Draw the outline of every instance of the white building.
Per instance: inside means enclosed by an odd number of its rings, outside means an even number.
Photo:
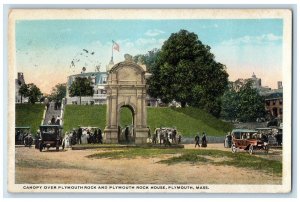
[[[107,99],[106,93],[105,86],[107,82],[107,72],[82,72],[82,73],[74,75],[70,75],[68,78],[67,85],[66,100],[67,104],[80,104],[80,98],[76,96],[77,97],[70,97],[69,94],[69,87],[71,86],[72,82],[74,82],[76,77],[84,77],[89,78],[92,80],[93,84],[94,92],[93,96],[85,96],[81,97],[81,103],[82,105],[89,104],[106,104],[106,97]]]
[[[283,89],[282,86],[282,82],[280,81],[277,82],[278,86],[278,89],[271,89],[270,87],[266,86],[262,86],[262,82],[261,78],[257,78],[255,74],[253,73],[251,77],[251,78],[243,79],[239,79],[233,83],[235,89],[238,89],[244,84],[248,81],[252,81],[252,88],[257,89],[260,95],[264,96],[268,96],[273,93],[282,93]]]

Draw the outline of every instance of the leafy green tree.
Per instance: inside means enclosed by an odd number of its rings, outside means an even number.
[[[160,52],[160,50],[155,48],[156,49],[154,49],[150,51],[148,51],[148,53],[144,55],[140,54],[133,57],[134,62],[138,63],[139,61],[139,57],[145,65],[146,65],[147,69],[148,72],[152,73],[154,68],[156,67],[157,63],[157,59]]]
[[[84,77],[76,77],[74,82],[73,82],[69,88],[69,93],[71,97],[78,96],[80,97],[80,106],[81,104],[81,97],[84,96],[92,96],[93,94],[93,88],[91,79]]]
[[[221,108],[221,102],[220,98],[225,91],[228,84],[228,75],[226,71],[226,67],[222,64],[215,61],[214,56],[210,51],[210,47],[204,44],[199,40],[197,35],[191,32],[185,30],[181,30],[177,33],[172,33],[168,40],[164,42],[162,48],[155,57],[151,70],[152,76],[149,82],[149,88],[148,93],[153,97],[160,98],[165,102],[169,102],[173,100],[180,102],[182,107],[189,105],[202,108],[216,116],[219,116]]]
[[[29,103],[35,104],[35,102],[39,101],[42,95],[41,91],[40,90],[35,84],[31,83],[29,84],[28,85],[28,94],[27,94],[29,101]]]
[[[28,86],[25,84],[23,84],[20,86],[19,93],[21,96],[21,102],[22,104],[22,99],[23,97],[27,97],[28,93]]]
[[[56,87],[52,88],[51,96],[50,94],[51,101],[52,100],[58,101],[61,100],[65,97],[66,97],[66,83],[60,83],[56,85],[54,86]]]
[[[259,95],[258,91],[252,87],[252,81],[249,81],[244,84],[240,81],[236,81],[232,82],[228,90],[224,94],[222,98],[222,109],[221,113],[222,117],[228,120],[232,121],[237,119],[243,122],[252,121],[256,121],[257,118],[265,117],[265,113],[264,98]]]
[[[238,116],[239,118],[242,122],[251,121],[256,121],[257,118],[260,118],[265,116],[265,112],[264,97],[260,96],[257,90],[257,89],[252,88],[252,82],[250,81],[243,86],[239,92],[240,103],[239,104],[239,112]]]
[[[227,90],[222,97],[222,105],[221,116],[227,120],[233,121],[237,119],[239,114],[240,109],[239,108],[239,102],[240,100],[238,92],[236,91],[232,88],[231,88]]]

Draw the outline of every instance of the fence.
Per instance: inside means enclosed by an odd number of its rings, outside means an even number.
[[[209,143],[224,143],[225,135],[224,136],[224,137],[207,136],[206,136],[208,144]],[[181,143],[184,144],[194,144],[195,142],[195,138],[193,137],[183,137]],[[200,139],[201,141],[201,136]]]

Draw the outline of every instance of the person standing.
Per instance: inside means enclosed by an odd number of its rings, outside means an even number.
[[[200,143],[199,145],[200,139],[199,135],[198,133],[195,137],[195,149],[197,145],[199,147],[200,147]]]
[[[82,128],[79,126],[79,128],[77,134],[77,140],[78,142],[76,143],[81,144]]]
[[[174,129],[172,131],[172,143],[176,143],[176,139],[177,131],[178,130]]]
[[[98,140],[101,145],[102,143],[102,132],[100,128],[98,130]]]
[[[202,142],[201,147],[207,147],[207,141],[205,132],[203,132],[202,137]]]
[[[94,143],[99,143],[98,135],[97,130],[96,128],[93,135],[94,137]]]
[[[71,143],[71,145],[75,145],[77,142],[76,137],[77,139],[77,136],[75,128],[73,128],[72,138]]]
[[[126,126],[125,131],[125,138],[127,144],[129,141],[129,128],[130,127]]]
[[[181,139],[182,137],[179,133],[178,140],[178,144],[182,143],[181,142]]]
[[[55,119],[54,114],[51,119],[51,125],[54,125],[55,123]]]
[[[60,116],[58,115],[56,119],[56,125],[60,125]]]
[[[38,149],[39,147],[39,142],[41,137],[40,136],[40,131],[38,128],[35,138],[35,148]]]

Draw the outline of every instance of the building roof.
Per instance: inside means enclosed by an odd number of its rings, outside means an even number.
[[[279,92],[275,92],[277,93],[273,93],[267,96],[266,97],[265,99],[267,100],[278,99],[283,97],[283,93]]]
[[[101,74],[105,75],[103,74],[107,75],[107,72],[85,72],[83,73],[71,75],[69,76],[76,76],[74,77],[81,76],[92,76],[103,75]]]
[[[105,75],[109,75],[108,74],[107,72],[86,72],[84,73],[76,74],[68,76],[68,80],[68,84],[71,85],[71,81],[69,79],[71,77],[95,77],[95,82],[96,84],[101,83],[98,81],[102,79],[101,78]]]
[[[237,132],[248,133],[256,133],[257,131],[256,130],[242,129],[233,129],[232,131],[233,133]]]

